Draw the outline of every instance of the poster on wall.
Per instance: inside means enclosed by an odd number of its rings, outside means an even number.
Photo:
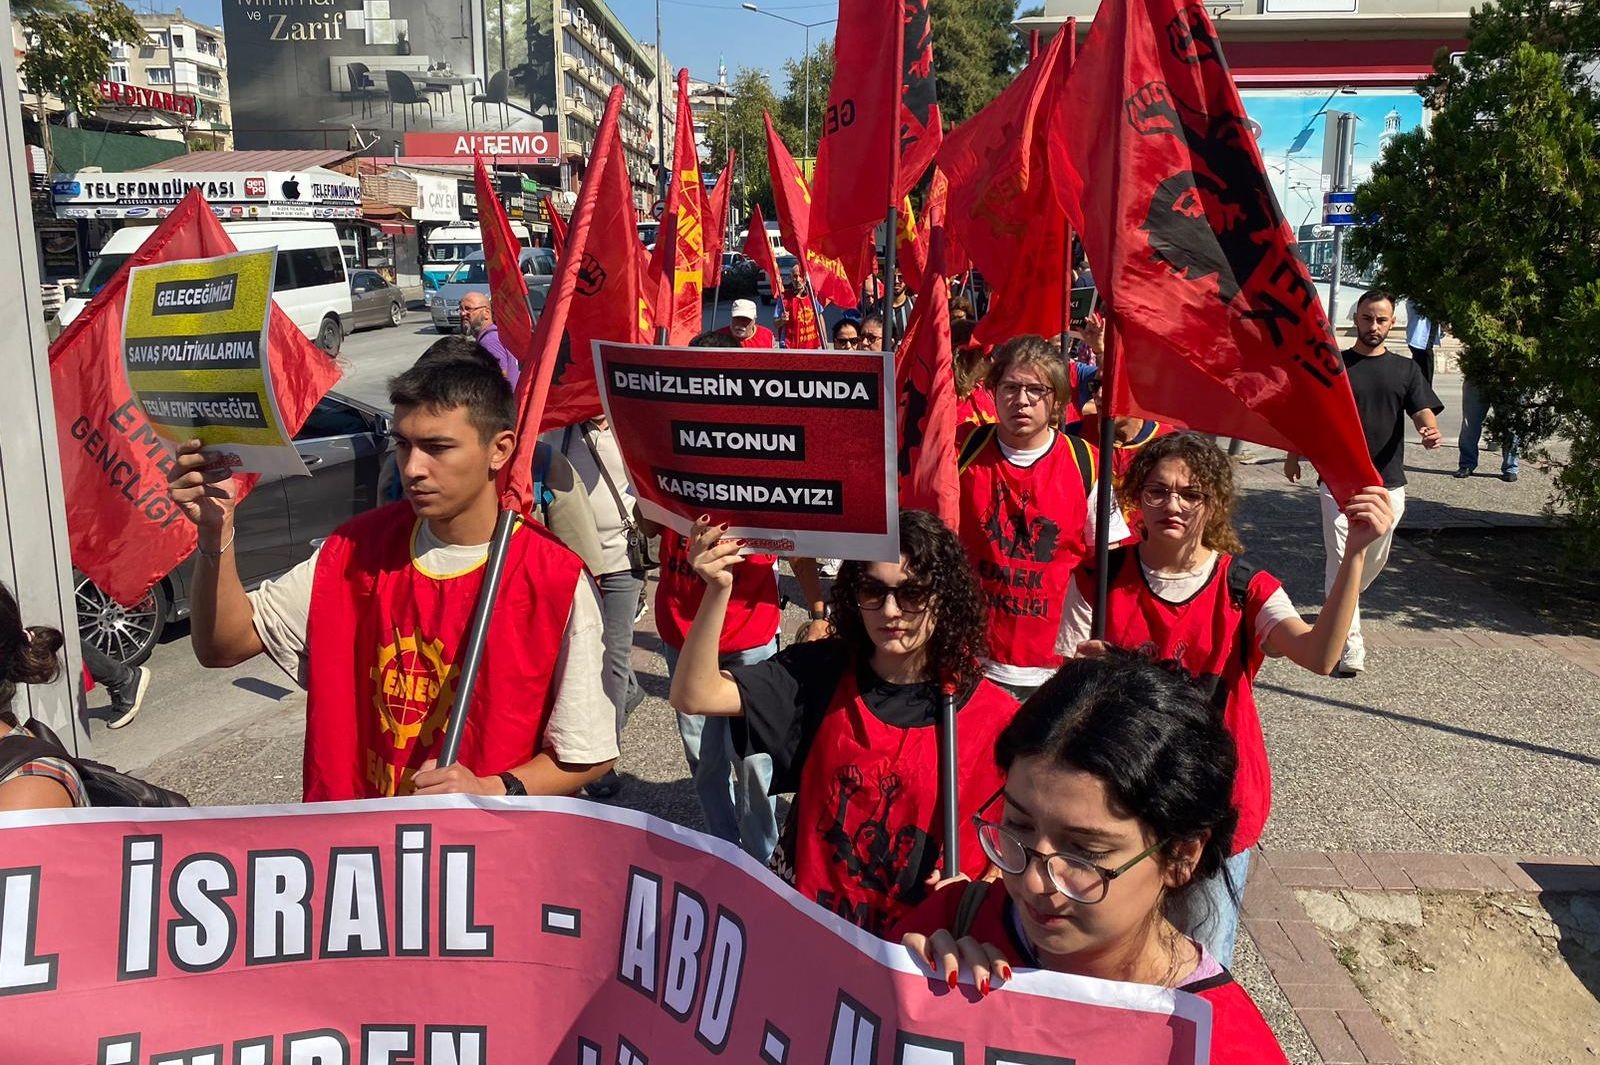
[[[222,0],[221,14],[229,58],[227,75],[237,149],[346,149],[383,154],[402,149],[407,132],[532,133],[544,131],[544,120],[517,109],[481,108],[471,98],[487,93],[490,74],[474,44],[482,32],[484,13],[481,0],[429,3],[424,0],[321,0],[314,4],[283,0]]]

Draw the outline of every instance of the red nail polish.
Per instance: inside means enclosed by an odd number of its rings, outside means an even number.
[[[1000,975],[1003,980],[1009,982],[1012,978],[1013,974],[1009,965],[1002,965],[1000,968]]]
[[[980,997],[986,997],[990,990],[990,982],[988,978],[984,978],[979,984]]]
[[[958,986],[958,973],[953,971],[948,974],[948,986],[953,990]]]

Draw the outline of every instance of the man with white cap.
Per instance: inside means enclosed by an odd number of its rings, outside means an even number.
[[[735,338],[743,348],[776,348],[776,342],[772,331],[756,322],[756,303],[749,299],[739,299],[732,302],[730,324],[717,331]]]

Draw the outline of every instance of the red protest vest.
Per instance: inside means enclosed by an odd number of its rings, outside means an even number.
[[[821,334],[811,296],[784,296],[782,303],[784,341],[785,347],[793,349],[819,349],[823,347]]]
[[[775,339],[771,330],[765,326],[756,325],[750,337],[738,341],[741,348],[769,349],[776,347]],[[716,331],[722,335],[733,337],[731,327],[726,326]]]
[[[942,848],[939,820],[937,730],[932,726],[902,728],[882,722],[860,698],[853,665],[848,666],[805,759],[795,799],[773,862],[805,897],[878,936],[925,896],[924,880],[939,864]],[[1003,778],[992,757],[996,738],[1017,712],[1017,703],[1007,692],[983,678],[957,712],[959,868],[970,877],[980,876],[989,863],[978,843],[970,817],[1000,789]]]
[[[1035,968],[1038,963],[1030,947],[1019,939],[1012,915],[1012,903],[1003,882],[990,882],[965,929],[955,929],[966,892],[972,885],[963,881],[939,889],[898,924],[887,938],[896,943],[907,933],[929,935],[941,929],[971,936],[979,942],[996,946],[1015,968]],[[1216,1065],[1287,1065],[1287,1058],[1250,995],[1224,970],[1221,974],[1179,986],[1183,990],[1207,1000],[1212,1008],[1211,1064]]]
[[[763,646],[772,640],[782,619],[774,555],[751,555],[733,568],[734,582],[719,645],[719,654],[728,654]],[[659,581],[655,600],[656,630],[665,644],[681,650],[705,592],[705,583],[689,565],[686,538],[665,527],[661,534]]]
[[[960,484],[961,539],[972,562],[990,610],[991,659],[997,663],[1030,668],[1058,668],[1063,658],[1053,650],[1071,574],[1091,550],[1084,537],[1088,510],[1087,489],[1093,478],[1094,449],[1081,440],[1054,433],[1049,451],[1029,468],[1015,466],[1000,452],[996,430],[987,426],[974,429],[962,444]]]
[[[412,560],[412,545],[419,523],[403,501],[361,515],[339,527],[325,542],[316,562],[307,636],[309,675],[304,767],[304,801],[381,797],[408,793],[410,778],[426,759],[437,756],[459,675],[462,646],[483,577],[483,564],[458,574],[429,574]],[[524,523],[514,532],[458,759],[480,777],[510,770],[537,755],[554,699],[551,677],[582,569],[581,561],[539,526]]]
[[[1257,843],[1269,815],[1271,796],[1270,766],[1251,685],[1264,657],[1250,624],[1263,604],[1282,584],[1270,574],[1254,571],[1228,554],[1220,554],[1213,574],[1204,587],[1185,603],[1168,603],[1151,592],[1134,548],[1112,552],[1105,638],[1111,645],[1177,661],[1208,688],[1236,745],[1238,760],[1233,796],[1239,818],[1232,853],[1242,852]],[[1080,573],[1080,592],[1093,596],[1093,574]]]

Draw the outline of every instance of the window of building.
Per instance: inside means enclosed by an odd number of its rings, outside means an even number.
[[[156,46],[163,49],[171,47],[168,35],[165,31],[159,31],[151,35],[152,39]]]
[[[172,72],[170,68],[158,67],[149,67],[146,71],[149,82],[153,85],[170,85],[172,82]]]
[[[110,67],[109,74],[109,80],[125,83],[129,81],[129,70],[127,64],[115,64]]]
[[[171,35],[172,47],[178,49],[183,49],[185,46],[185,39],[182,34],[174,33]]]

